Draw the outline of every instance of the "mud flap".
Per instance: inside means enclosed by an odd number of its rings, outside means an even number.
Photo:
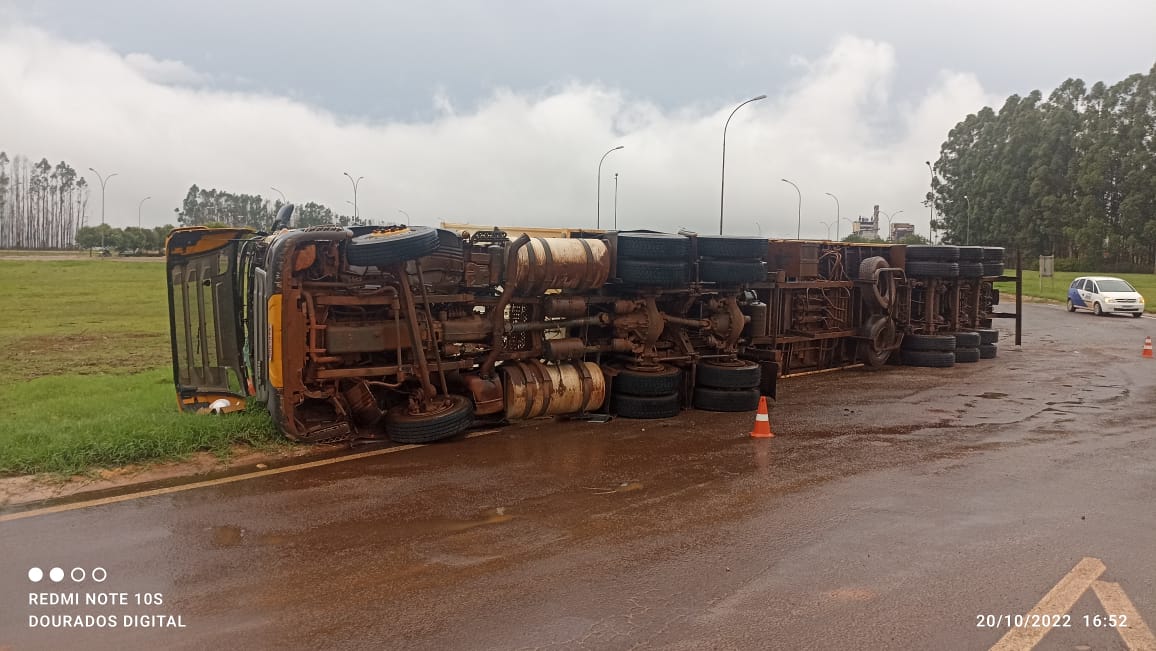
[[[780,366],[778,362],[774,361],[760,361],[761,368],[760,391],[761,395],[774,399],[776,398],[777,382],[780,370]]]

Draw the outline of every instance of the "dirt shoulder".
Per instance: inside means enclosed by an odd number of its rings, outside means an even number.
[[[111,469],[95,470],[89,473],[67,476],[44,474],[0,478],[0,507],[9,507],[46,500],[72,497],[84,493],[129,489],[134,486],[170,480],[192,479],[203,476],[262,469],[271,465],[283,465],[290,462],[331,454],[341,446],[316,445],[293,447],[264,451],[237,445],[228,459],[224,459],[209,453],[199,453],[182,460],[127,466]]]

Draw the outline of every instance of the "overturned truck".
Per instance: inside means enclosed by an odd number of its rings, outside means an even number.
[[[991,310],[999,295],[991,284],[1003,273],[1001,248],[864,244],[646,232],[563,231],[564,237],[535,237],[498,228],[458,232],[419,226],[353,227],[322,226],[258,233],[245,229],[181,228],[170,233],[166,246],[174,375],[180,408],[191,412],[220,413],[243,409],[252,401],[265,404],[279,429],[291,439],[312,442],[389,438],[406,444],[452,437],[478,421],[500,422],[554,415],[614,414],[630,418],[667,418],[688,407],[718,411],[754,411],[761,396],[774,397],[779,376],[856,365],[878,367],[890,362],[941,368],[994,356],[997,331],[991,329]]]

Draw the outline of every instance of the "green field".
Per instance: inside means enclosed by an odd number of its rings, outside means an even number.
[[[235,443],[269,447],[281,441],[262,410],[218,418],[181,414],[177,409],[171,369],[164,265],[154,261],[128,262],[94,260],[0,260],[0,294],[8,303],[0,315],[0,451],[0,475],[43,472],[72,473],[88,469],[176,458],[201,450],[226,455]]]
[[[1023,292],[1025,296],[1030,296],[1063,302],[1066,300],[1068,287],[1075,278],[1082,276],[1092,276],[1097,275],[1118,277],[1128,281],[1144,296],[1147,302],[1145,312],[1154,312],[1156,307],[1156,274],[1131,274],[1084,272],[1055,272],[1054,278],[1043,278],[1042,289],[1038,271],[1024,270],[1023,275]],[[996,286],[1005,297],[1014,297],[1015,282],[996,283]],[[1014,275],[1014,268],[1005,272],[1010,275]]]

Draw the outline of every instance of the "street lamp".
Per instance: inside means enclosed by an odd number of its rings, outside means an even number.
[[[825,194],[831,197],[835,200],[837,208],[837,214],[835,222],[836,228],[836,240],[838,240],[839,234],[839,227],[841,219],[841,215],[840,204],[838,199],[833,193],[827,192]]]
[[[288,203],[285,194],[277,188],[270,186],[270,190],[271,189],[281,195],[283,205]]]
[[[931,175],[931,192],[929,192],[929,204],[930,218],[929,229],[931,237],[931,244],[934,244],[934,185],[935,175],[930,161],[924,161]]]
[[[830,233],[831,223],[819,219],[819,223],[825,226],[827,239],[829,242],[830,238]],[[834,222],[837,224],[839,222]]]
[[[893,217],[903,212],[902,209],[892,214],[888,214],[887,212],[880,210],[879,212],[886,216],[888,220],[888,241],[892,241],[892,237],[891,222]]]
[[[724,130],[722,144],[722,160],[720,190],[720,223],[719,234],[723,235],[723,221],[725,197],[725,164],[726,142],[726,135],[730,120],[737,111],[743,106],[752,102],[761,100],[767,97],[763,94],[740,103],[731,113],[724,125]]]
[[[98,171],[91,167],[90,166],[90,171],[97,175],[101,185],[102,190],[101,213],[101,253],[103,258],[105,246],[105,193],[106,182],[119,173],[110,174],[108,177],[102,177]]]
[[[796,190],[798,194],[798,212],[797,239],[801,239],[801,207],[802,201],[801,192],[796,184],[784,178],[780,180],[793,186]]]
[[[612,148],[603,154],[599,162],[597,170],[596,197],[596,228],[600,230],[600,191],[601,169],[602,163],[608,155],[614,151],[619,150],[624,148],[624,146],[620,145]]]
[[[971,210],[969,197],[966,195],[963,196],[967,204],[966,227],[965,241],[965,245],[970,245],[970,216]]]
[[[617,230],[617,207],[618,185],[618,179],[619,173],[615,172],[614,177],[614,207],[613,211],[614,229]]]
[[[841,221],[847,221],[851,227],[851,231],[850,235],[854,233],[854,227],[856,222],[849,218],[841,218]]]
[[[401,209],[398,209],[398,212],[404,215],[406,219],[406,225],[408,226],[412,220],[412,219],[409,214],[405,211]]]
[[[138,230],[141,229],[141,210],[143,203],[151,198],[151,196],[147,196],[141,200],[138,204]]]
[[[357,204],[357,191],[359,182],[365,178],[360,175],[355,181],[353,178],[347,171],[342,173],[349,178],[353,187],[353,196],[354,218],[356,219],[359,215]]]

